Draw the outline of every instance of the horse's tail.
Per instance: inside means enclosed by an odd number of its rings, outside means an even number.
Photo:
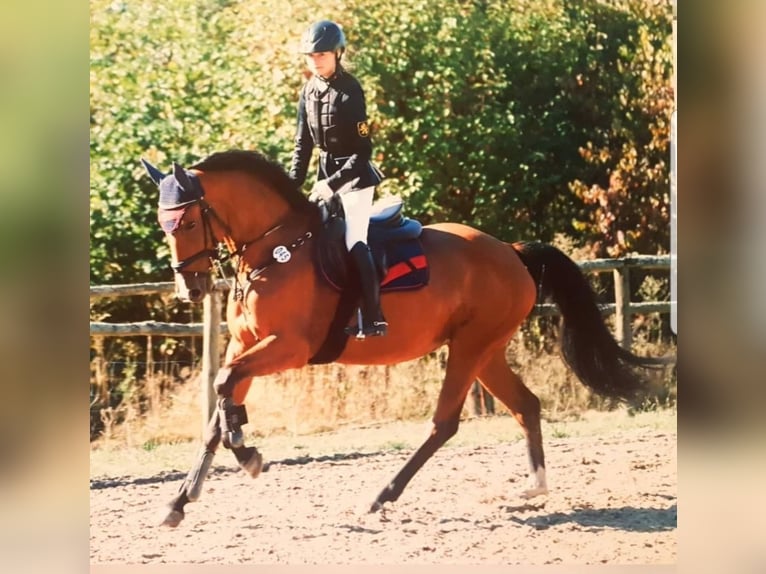
[[[575,262],[554,246],[536,242],[521,242],[512,244],[538,287],[538,302],[550,298],[558,306],[561,314],[560,333],[560,345],[563,358],[566,363],[583,383],[599,394],[617,399],[632,399],[645,387],[645,382],[631,367],[644,367],[655,366],[664,362],[660,359],[639,357],[620,347],[606,326],[596,301],[596,297],[587,280]]]

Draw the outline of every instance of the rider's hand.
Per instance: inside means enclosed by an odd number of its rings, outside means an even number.
[[[328,202],[334,193],[330,187],[326,180],[319,180],[314,184],[309,197],[309,201],[316,202],[320,199],[326,202]]]

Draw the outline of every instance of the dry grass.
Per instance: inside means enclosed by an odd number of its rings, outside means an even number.
[[[346,366],[336,365],[312,366],[258,379],[252,384],[246,402],[250,424],[245,428],[258,438],[281,436],[304,436],[345,428],[397,421],[413,421],[422,427],[432,413],[442,381],[447,350],[443,348],[421,359],[392,366]],[[92,444],[93,449],[109,450],[123,447],[155,450],[161,445],[196,441],[202,434],[202,409],[197,377],[190,375],[184,383],[172,385],[143,382],[143,389],[162,389],[161,397],[151,392],[151,400],[139,400],[140,393],[135,393],[118,407],[101,410],[105,429]],[[509,363],[541,400],[545,420],[552,423],[577,420],[583,411],[606,408],[605,403],[577,381],[558,356],[543,348],[537,349],[530,343],[541,339],[534,331],[534,321],[530,329],[517,334],[508,346]],[[667,371],[658,384],[656,404],[648,407],[675,405],[675,374]],[[676,351],[658,342],[637,340],[638,353],[657,356]],[[464,407],[463,418],[474,415],[470,398]],[[499,415],[507,414],[505,407],[497,401],[494,408]]]

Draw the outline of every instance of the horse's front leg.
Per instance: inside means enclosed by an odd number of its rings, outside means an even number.
[[[246,410],[243,403],[253,377],[260,376],[290,368],[299,368],[308,362],[308,346],[305,342],[269,336],[243,352],[243,343],[233,339],[227,351],[227,361],[225,366],[218,371],[213,385],[218,395],[217,406],[206,432],[204,445],[196,461],[176,495],[169,504],[170,510],[163,520],[164,525],[175,527],[184,519],[184,504],[197,500],[219,443],[232,450],[240,466],[252,476],[257,477],[263,466],[262,456],[255,447],[245,447],[242,426],[248,422]]]
[[[177,527],[185,516],[184,506],[188,503],[198,500],[205,480],[210,469],[216,451],[223,438],[224,445],[232,450],[240,466],[252,476],[257,477],[263,466],[262,456],[255,447],[245,447],[240,427],[248,421],[243,405],[233,405],[231,397],[219,398],[217,408],[211,417],[199,455],[176,495],[168,505],[169,509],[162,522],[164,526]],[[216,380],[223,379],[229,376],[230,370],[222,369],[218,374]]]
[[[199,498],[203,484],[212,463],[217,448],[221,441],[220,414],[216,411],[211,418],[205,436],[202,448],[194,465],[179,489],[178,493],[168,505],[169,511],[162,521],[163,525],[174,527],[178,526],[185,516],[184,507],[186,503],[195,501]]]
[[[303,367],[308,361],[308,345],[303,341],[273,335],[260,340],[253,346],[241,353],[235,353],[241,346],[227,349],[227,363],[218,373],[214,382],[214,388],[218,396],[217,409],[221,436],[224,447],[232,450],[240,466],[255,478],[260,473],[263,463],[262,457],[255,447],[245,447],[242,426],[248,422],[244,401],[253,378],[291,368]]]
[[[219,424],[218,432],[225,448],[232,450],[239,465],[255,479],[260,473],[263,465],[263,457],[255,447],[247,447],[244,443],[244,434],[241,427],[248,422],[246,409],[243,403],[245,394],[250,384],[251,377],[247,377],[247,382],[241,380],[237,381],[232,376],[232,369],[228,367],[220,369],[213,384],[218,396],[216,414],[216,418]],[[233,395],[232,389],[236,387],[239,381],[240,389],[245,388],[241,398],[238,402]]]

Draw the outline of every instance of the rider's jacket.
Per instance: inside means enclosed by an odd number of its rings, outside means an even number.
[[[294,151],[289,175],[300,186],[304,184],[314,145],[320,149],[318,180],[325,179],[334,192],[344,184],[358,177],[359,181],[353,187],[358,189],[377,185],[384,177],[371,162],[372,148],[364,94],[359,82],[345,70],[340,69],[329,81],[314,75],[301,89],[298,107],[298,117]]]

